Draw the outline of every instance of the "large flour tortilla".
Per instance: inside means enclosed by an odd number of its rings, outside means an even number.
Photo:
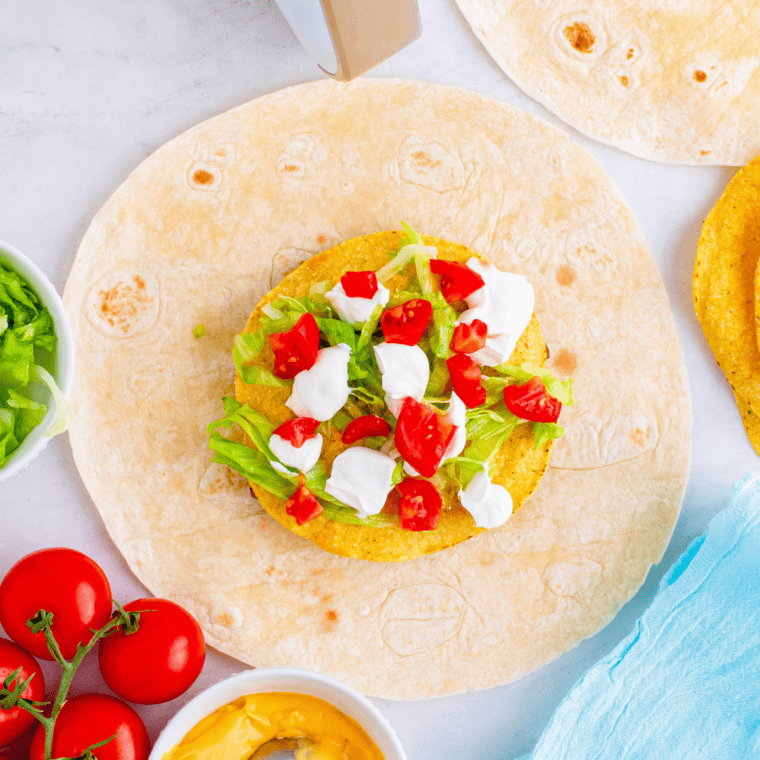
[[[578,130],[594,138],[650,160],[675,163],[743,165],[760,152],[760,5],[754,0],[612,0],[581,3],[574,0],[456,0],[472,28],[497,63],[518,86]]]
[[[593,159],[558,130],[502,103],[457,89],[395,80],[360,80],[347,86],[325,81],[276,92],[201,124],[167,144],[137,168],[97,215],[83,241],[64,293],[80,356],[70,435],[78,467],[111,535],[135,573],[154,594],[172,598],[196,614],[211,645],[250,664],[299,666],[326,672],[371,695],[408,700],[503,684],[540,667],[606,625],[641,585],[650,566],[661,558],[676,521],[687,475],[690,416],[685,373],[665,292],[631,213]],[[235,391],[231,344],[261,296],[296,263],[345,239],[398,226],[402,219],[420,232],[464,243],[503,269],[525,274],[536,288],[536,308],[556,374],[574,376],[576,405],[562,414],[567,436],[555,446],[547,473],[534,494],[508,523],[427,558],[385,565],[331,555],[279,525],[251,497],[244,482],[209,460],[204,425],[222,415],[221,396]],[[199,322],[207,328],[201,340],[191,334]]]

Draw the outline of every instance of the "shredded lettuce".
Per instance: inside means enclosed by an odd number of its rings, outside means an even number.
[[[42,382],[50,389],[57,412],[56,420],[46,434],[50,438],[66,429],[68,422],[68,404],[53,377],[40,364],[37,355],[38,350],[53,352],[57,343],[52,318],[29,283],[17,272],[0,264],[0,468],[6,463],[33,429],[41,423],[47,412],[47,406],[33,400],[29,394],[29,385]]]
[[[430,300],[433,306],[432,322],[430,336],[431,349],[437,358],[446,359],[450,353],[450,346],[457,319],[457,313],[447,302],[439,291],[431,294]]]

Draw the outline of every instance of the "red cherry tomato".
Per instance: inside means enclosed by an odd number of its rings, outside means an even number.
[[[542,381],[538,376],[534,376],[524,384],[504,387],[504,399],[508,410],[520,418],[536,422],[556,422],[561,411],[562,403],[549,395]]]
[[[473,408],[485,404],[487,392],[481,383],[482,374],[479,366],[466,354],[457,354],[446,360],[454,391],[460,398],[467,408]]]
[[[138,704],[155,704],[172,700],[184,693],[194,682],[202,670],[205,658],[205,641],[200,627],[194,618],[180,606],[168,600],[156,598],[142,598],[123,606],[127,612],[145,610],[140,614],[138,631],[128,634],[120,629],[101,640],[98,656],[100,671],[107,685],[121,698]]]
[[[294,448],[300,448],[306,440],[315,437],[317,429],[320,423],[318,420],[306,417],[297,417],[284,423],[277,428],[273,433],[288,441]]]
[[[375,436],[387,437],[391,431],[391,425],[381,417],[374,415],[365,415],[351,421],[343,432],[341,439],[343,443],[347,445],[366,437]]]
[[[437,526],[442,506],[442,500],[438,491],[430,481],[410,478],[406,478],[397,485],[402,497],[399,502],[399,523],[401,528],[416,531],[434,530]]]
[[[487,324],[478,319],[474,319],[471,324],[460,323],[455,327],[450,346],[451,350],[460,353],[470,354],[483,348],[485,345],[487,334]]]
[[[294,518],[299,526],[310,520],[318,516],[323,512],[323,508],[314,495],[301,482],[293,495],[286,501],[286,513]]]
[[[93,755],[100,760],[146,760],[150,752],[150,743],[147,731],[139,716],[130,706],[111,696],[99,694],[84,694],[67,699],[57,718],[54,731],[52,750],[52,757],[79,757],[87,747],[116,735],[113,739],[103,746],[93,750]],[[30,760],[44,760],[44,747],[45,737],[44,728],[41,724],[33,738],[30,750]]]
[[[286,332],[273,334],[268,337],[275,355],[273,372],[277,377],[285,379],[292,379],[300,372],[311,368],[316,361],[320,338],[319,328],[313,315],[307,313],[301,316],[293,328]]]
[[[441,276],[440,287],[445,300],[450,303],[466,299],[473,292],[484,286],[483,278],[464,264],[437,259],[430,259],[431,272]]]
[[[31,682],[22,693],[21,697],[34,701],[44,701],[45,693],[45,685],[42,671],[38,663],[26,652],[18,646],[5,638],[0,638],[0,685],[19,668],[23,668],[17,678],[8,683],[9,690],[33,675]],[[33,716],[19,707],[14,707],[8,710],[0,709],[0,747],[7,745],[19,737],[37,721]]]
[[[386,310],[381,314],[380,326],[387,343],[399,343],[407,345],[416,345],[424,333],[432,314],[432,306],[430,302],[424,299],[413,299],[398,306]]]
[[[343,287],[345,294],[350,297],[360,297],[370,299],[376,294],[378,287],[376,275],[374,271],[361,271],[359,272],[347,272],[342,276],[340,281]]]
[[[408,396],[405,400],[398,418],[394,439],[395,446],[405,461],[426,478],[433,477],[439,466],[445,450],[455,431],[455,426],[443,416],[436,413],[433,409]]]
[[[41,608],[53,613],[52,631],[64,658],[71,659],[76,652],[77,643],[90,641],[93,629],[99,629],[109,621],[112,607],[110,585],[101,568],[92,560],[80,552],[67,548],[50,548],[34,552],[19,560],[9,571],[0,585],[0,622],[9,636],[29,653],[46,660],[54,660],[47,647],[44,632],[32,634],[25,621],[35,616]]]

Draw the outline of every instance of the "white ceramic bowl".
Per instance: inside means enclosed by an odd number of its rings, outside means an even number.
[[[306,670],[296,669],[265,668],[247,671],[233,676],[205,690],[184,706],[170,721],[160,735],[152,749],[149,760],[159,760],[182,740],[192,728],[204,718],[222,706],[249,694],[275,692],[289,692],[309,695],[325,700],[357,722],[375,742],[387,760],[406,760],[406,755],[391,726],[377,708],[365,697],[353,689],[327,676]]]
[[[50,372],[63,392],[65,397],[69,399],[73,385],[75,368],[75,355],[73,334],[60,297],[53,286],[42,271],[27,257],[14,247],[0,240],[0,263],[16,271],[26,279],[38,296],[42,304],[47,307],[52,317],[57,338],[56,348],[49,361],[43,361],[42,365]],[[41,384],[35,384],[29,388],[33,399],[46,404],[48,411],[42,421],[25,439],[4,467],[0,468],[0,482],[6,480],[30,463],[46,445],[49,439],[45,434],[53,424],[57,414],[50,391],[47,387]],[[42,356],[50,353],[41,351]]]

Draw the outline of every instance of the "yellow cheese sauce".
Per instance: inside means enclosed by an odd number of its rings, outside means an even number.
[[[303,739],[303,748],[297,751],[296,760],[384,760],[383,754],[369,736],[356,722],[324,700],[301,694],[277,692],[248,695],[220,708],[197,724],[172,751],[163,756],[163,760],[247,760],[261,746],[273,739]]]

